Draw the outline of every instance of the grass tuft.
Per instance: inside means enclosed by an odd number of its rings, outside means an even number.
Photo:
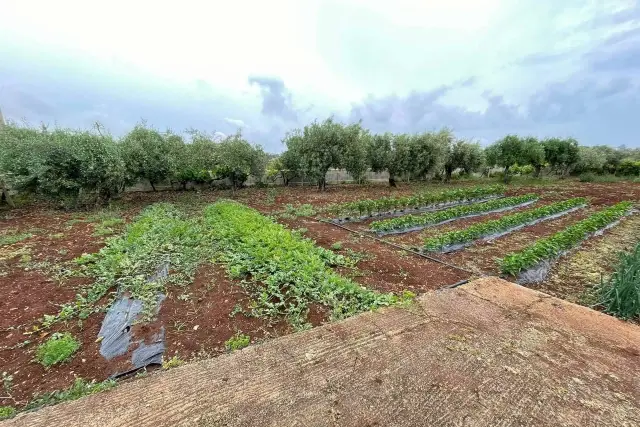
[[[608,313],[624,319],[635,318],[640,318],[640,242],[631,253],[621,253],[619,257],[619,262],[615,271],[608,281],[602,281],[598,291],[598,303],[605,308],[603,309]]]
[[[79,349],[80,345],[78,341],[69,333],[56,333],[44,343],[39,346],[36,353],[36,360],[41,364],[47,368],[56,364],[64,362],[70,359],[75,352]]]

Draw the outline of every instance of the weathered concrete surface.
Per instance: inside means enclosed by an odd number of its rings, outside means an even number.
[[[495,278],[479,280],[458,288],[429,293],[410,309],[395,308],[364,314],[343,322],[284,337],[225,356],[189,365],[119,386],[112,391],[23,415],[5,424],[11,426],[316,426],[640,426],[640,328],[596,312]]]

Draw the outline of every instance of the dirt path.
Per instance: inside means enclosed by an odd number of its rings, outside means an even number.
[[[2,425],[13,426],[77,425],[88,426],[362,426],[521,426],[560,425],[565,426],[640,425],[640,328],[577,305],[491,277],[452,289],[426,293],[413,307],[382,310],[277,339],[228,355],[192,364],[117,387],[112,391],[18,417]]]

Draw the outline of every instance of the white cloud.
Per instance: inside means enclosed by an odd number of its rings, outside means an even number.
[[[239,119],[228,118],[224,118],[224,121],[239,128],[243,128],[248,127],[243,120]]]

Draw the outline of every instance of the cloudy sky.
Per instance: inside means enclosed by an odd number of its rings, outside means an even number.
[[[229,135],[241,127],[247,138],[273,152],[282,151],[281,137],[289,130],[332,115],[343,122],[360,121],[373,131],[416,132],[448,126],[459,136],[489,143],[507,133],[576,137],[581,143],[640,146],[640,3],[626,0],[342,0],[200,1],[182,0],[178,2],[134,1],[0,0],[0,106],[6,118],[67,127],[87,127],[99,120],[115,135],[122,135],[142,119],[158,128],[182,131],[190,127]]]

